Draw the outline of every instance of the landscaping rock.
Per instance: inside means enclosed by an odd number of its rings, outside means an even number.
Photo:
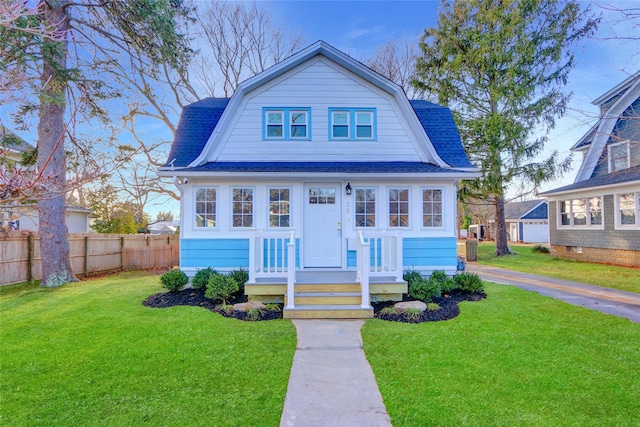
[[[259,301],[252,300],[244,303],[238,303],[233,305],[233,309],[236,311],[245,312],[251,309],[266,309],[266,307],[263,303]]]
[[[404,301],[394,304],[394,308],[401,311],[403,310],[410,309],[417,309],[423,312],[427,309],[427,305],[424,302],[420,301]]]

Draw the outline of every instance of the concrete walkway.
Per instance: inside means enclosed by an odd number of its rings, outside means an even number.
[[[511,285],[570,303],[628,319],[633,322],[640,323],[640,294],[574,282],[526,273],[522,273],[491,266],[474,263],[467,263],[467,270],[479,274],[482,279],[497,283]]]
[[[289,381],[281,422],[281,426],[327,427],[392,426],[387,413],[372,370],[364,354],[360,332],[364,320],[309,320],[293,319],[297,332],[297,346]]]

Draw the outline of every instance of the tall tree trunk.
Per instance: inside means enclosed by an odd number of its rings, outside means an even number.
[[[68,48],[67,35],[69,24],[65,10],[62,6],[64,1],[55,0],[46,2],[44,16],[45,26],[55,26],[59,35],[63,35],[59,41],[45,40],[43,47],[42,83],[43,89],[40,98],[40,112],[38,128],[38,165],[42,178],[43,191],[38,201],[39,225],[42,265],[42,287],[56,287],[71,281],[77,281],[71,269],[69,253],[68,230],[65,223],[65,211],[66,171],[64,147],[65,126],[66,92],[67,84],[65,75],[60,72],[66,69],[67,52]]]
[[[496,241],[496,255],[499,256],[510,254],[512,253],[508,244],[508,236],[506,226],[504,206],[504,197],[500,196],[495,196],[494,202],[495,204],[495,213],[496,235],[495,237]]]

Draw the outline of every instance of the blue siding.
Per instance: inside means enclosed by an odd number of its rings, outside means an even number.
[[[269,239],[270,241],[268,248],[266,242],[263,252],[263,267],[267,267],[267,263],[268,259],[267,256],[270,252],[272,261],[272,266],[282,267],[283,255],[282,240],[274,239]],[[295,254],[296,263],[296,267],[300,267],[299,258],[299,239],[296,239]],[[288,249],[286,246],[284,249],[284,261],[285,267],[288,267]]]
[[[449,238],[407,238],[403,239],[403,262],[404,268],[410,268],[413,266],[438,266],[457,265],[457,241],[455,237]],[[347,251],[347,267],[356,267],[356,251]]]
[[[541,204],[526,215],[521,218],[522,219],[544,219],[544,220],[548,219],[548,207],[547,203],[543,203]]]
[[[208,267],[231,268],[249,268],[249,239],[181,239],[180,252],[181,267],[189,267],[204,268]],[[296,243],[296,265],[299,266],[299,241],[297,238]],[[282,248],[275,248],[272,243],[271,253],[274,254],[277,249],[279,261],[281,258]],[[267,253],[266,247],[264,252],[265,258],[264,264],[266,267],[266,257]],[[287,252],[285,248],[285,257]]]
[[[523,228],[524,224],[521,222],[519,222],[518,225],[519,228],[518,235],[520,241],[524,241],[524,235]]]

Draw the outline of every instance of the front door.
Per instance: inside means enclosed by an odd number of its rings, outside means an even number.
[[[304,229],[303,242],[305,267],[328,268],[340,268],[342,264],[342,224],[340,194],[341,184],[337,183],[306,183],[304,189]]]

